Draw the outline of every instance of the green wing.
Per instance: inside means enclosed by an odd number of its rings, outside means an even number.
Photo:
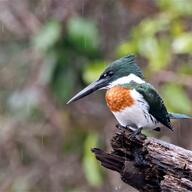
[[[161,123],[170,129],[172,129],[172,128],[169,115],[162,99],[154,88],[148,83],[138,84],[134,82],[131,82],[132,85],[130,86],[133,88],[141,94],[149,105],[149,113],[154,117]]]

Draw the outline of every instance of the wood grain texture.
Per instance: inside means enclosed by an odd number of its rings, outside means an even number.
[[[151,192],[156,192],[160,191],[167,192],[179,192],[192,191],[192,152],[188,150],[182,148],[151,137],[148,138],[142,134],[134,138],[130,137],[130,131],[126,130],[127,131],[122,131],[115,134],[111,141],[112,150],[109,154],[97,148],[92,149],[92,152],[95,153],[96,157],[101,163],[101,165],[111,170],[119,172],[123,181],[128,184],[132,186],[140,191]]]

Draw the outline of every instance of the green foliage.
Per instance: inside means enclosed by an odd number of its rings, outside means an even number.
[[[192,63],[186,63],[184,64],[179,66],[177,70],[177,73],[181,73],[185,75],[186,74],[187,75],[191,75],[192,73]]]
[[[58,101],[63,100],[64,102],[66,101],[65,99],[69,97],[71,91],[72,91],[75,84],[75,77],[74,71],[70,68],[66,66],[62,66],[64,67],[61,67],[55,71],[54,77],[54,81],[52,81],[52,87],[54,91],[54,93]],[[64,69],[65,67],[65,71]]]
[[[83,78],[86,83],[89,83],[97,79],[105,67],[105,62],[103,61],[92,61],[94,62],[87,64],[89,65],[86,65],[84,69]]]
[[[96,159],[95,160],[95,156],[91,153],[90,149],[96,146],[96,145],[98,141],[98,136],[97,134],[92,132],[93,133],[88,134],[88,135],[85,141],[84,148],[83,166],[84,166],[85,175],[87,179],[90,184],[90,185],[95,186],[100,186],[102,183],[102,176],[100,168],[98,163]]]
[[[182,1],[173,0],[169,1],[163,0],[157,1],[157,2],[162,10],[164,10],[163,15],[162,12],[151,18],[142,19],[141,23],[133,28],[130,34],[130,37],[127,42],[124,42],[117,47],[117,55],[118,57],[126,55],[131,52],[138,54],[147,59],[148,63],[149,63],[149,67],[147,68],[148,72],[152,72],[157,71],[161,69],[166,69],[170,63],[172,54],[190,54],[192,50],[192,32],[185,31],[184,27],[185,25],[180,15],[185,15],[192,12],[192,3],[186,0]],[[174,13],[170,14],[173,10]]]
[[[192,33],[190,32],[186,33],[184,33],[175,38],[173,42],[173,51],[176,53],[186,53],[190,54],[192,51]]]
[[[160,38],[157,37],[157,33],[163,32],[167,30],[170,23],[169,17],[167,15],[167,17],[163,15],[160,15],[156,18],[150,18],[145,19],[137,26],[132,30],[130,40],[129,40],[125,43],[121,44],[117,49],[117,54],[118,56],[122,56],[126,55],[131,52],[133,52],[141,55],[146,58],[149,62],[149,66],[150,70],[155,71],[162,69],[166,67],[170,60],[170,39],[169,37],[164,35]]]
[[[164,96],[165,102],[169,110],[171,111],[183,113],[190,113],[191,111],[191,103],[189,98],[182,87],[178,85],[173,84],[172,82],[161,87],[161,91],[163,98]]]
[[[111,1],[107,7],[105,1],[95,2],[85,1],[81,8],[78,1],[70,1],[70,9],[58,6],[63,5],[62,1],[39,1],[20,0],[17,7],[22,7],[23,13],[19,14],[19,9],[15,8],[11,18],[7,17],[2,18],[1,34],[0,61],[1,68],[0,72],[1,132],[1,144],[0,149],[3,153],[1,160],[1,182],[7,191],[51,191],[82,192],[93,190],[98,191],[103,190],[94,188],[111,182],[106,182],[99,165],[90,149],[98,145],[102,130],[97,133],[97,128],[102,126],[103,122],[97,122],[92,118],[96,117],[100,118],[97,113],[105,111],[93,101],[66,106],[66,102],[75,93],[87,84],[97,79],[107,62],[104,58],[108,58],[112,61],[114,57],[120,57],[134,52],[138,60],[138,64],[142,66],[145,72],[146,81],[153,79],[156,72],[163,70],[169,70],[185,79],[191,78],[192,72],[191,54],[192,50],[192,32],[191,28],[192,0],[158,0],[151,2],[157,6],[157,11],[148,12],[148,8],[144,6],[142,11],[138,12],[138,6],[124,7],[130,11],[129,16],[122,21],[120,16],[126,17],[125,10],[121,9],[118,3],[125,5],[123,1]],[[160,92],[168,110],[174,112],[191,114],[192,101],[189,99],[191,86],[188,87],[188,93],[185,87],[174,82],[168,82],[160,81],[165,77],[159,77],[156,81]],[[2,14],[12,13],[14,5],[10,0]],[[126,25],[131,30],[125,35],[122,31]],[[142,130],[148,135],[156,133],[146,130]],[[108,116],[106,116],[104,122],[109,122]],[[22,1],[25,1],[26,6],[22,6]],[[74,163],[78,169],[80,170],[74,170]],[[97,23],[100,28],[102,33],[98,30]],[[120,41],[120,45],[113,46]],[[13,174],[10,178],[10,169]],[[105,185],[103,189],[109,189]],[[35,29],[39,30],[34,34]],[[99,17],[97,12],[99,9]]]
[[[67,30],[68,40],[76,49],[82,53],[89,54],[96,52],[99,46],[99,36],[98,31],[95,24],[91,21],[90,20],[79,17],[73,17],[68,21],[67,26]]]
[[[54,45],[59,38],[61,33],[61,26],[59,22],[51,20],[52,21],[49,21],[45,24],[37,35],[33,37],[32,42],[32,43],[37,50],[42,51],[46,51]]]
[[[168,14],[185,16],[190,15],[188,16],[192,15],[192,1],[190,0],[156,0],[157,4],[159,4],[160,8],[164,11],[165,11],[169,12],[170,13]]]
[[[187,30],[186,24],[183,16],[187,17],[192,15],[192,1],[188,0],[182,0],[184,1],[176,0],[157,0],[156,2],[160,9],[159,13],[156,14],[152,17],[147,17],[140,22],[137,26],[133,27],[129,35],[128,40],[122,43],[117,47],[116,52],[117,56],[120,57],[128,54],[131,52],[135,53],[143,58],[147,60],[148,65],[145,69],[148,76],[152,75],[154,71],[165,70],[170,67],[171,62],[173,58],[177,56],[177,54],[191,54],[192,50],[192,32]],[[164,98],[169,109],[173,111],[188,113],[191,111],[190,106],[191,106],[191,102],[188,96],[185,92],[183,87],[172,83],[165,83],[161,88]],[[176,71],[174,72],[179,74],[184,73],[190,75],[192,74],[192,67],[187,63],[182,63],[182,60]]]
[[[55,52],[56,57],[55,66],[52,78],[50,85],[56,97],[59,102],[65,102],[72,92],[75,86],[81,85],[82,79],[86,82],[90,80],[91,75],[99,70],[99,67],[96,67],[93,69],[88,69],[91,64],[96,62],[95,58],[99,59],[99,36],[97,28],[94,22],[90,20],[80,17],[73,17],[68,20],[66,27],[65,33],[63,37],[60,36],[59,41],[55,42],[55,44],[52,51]],[[97,66],[94,63],[93,66]],[[98,64],[101,66],[103,64]],[[92,70],[92,74],[91,74],[91,70]]]

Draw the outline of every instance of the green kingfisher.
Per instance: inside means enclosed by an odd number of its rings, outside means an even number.
[[[169,113],[166,108],[162,99],[159,94],[152,85],[144,80],[144,76],[141,69],[135,62],[135,55],[128,55],[117,60],[113,62],[109,65],[107,67],[97,80],[93,82],[69,100],[67,104],[77,100],[90,94],[97,90],[106,89],[105,99],[108,107],[115,117],[121,127],[126,127],[136,131],[133,132],[141,133],[140,132],[142,128],[148,128],[158,130],[161,125],[163,125],[168,128],[172,130],[172,127],[170,119],[187,119],[192,117],[184,114],[173,113]]]

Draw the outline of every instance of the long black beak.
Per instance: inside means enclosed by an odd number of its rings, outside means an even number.
[[[107,84],[105,79],[100,79],[98,80],[97,80],[93,82],[81,91],[78,93],[67,102],[68,105],[70,103],[76,101],[92,93],[97,90],[106,86]]]

